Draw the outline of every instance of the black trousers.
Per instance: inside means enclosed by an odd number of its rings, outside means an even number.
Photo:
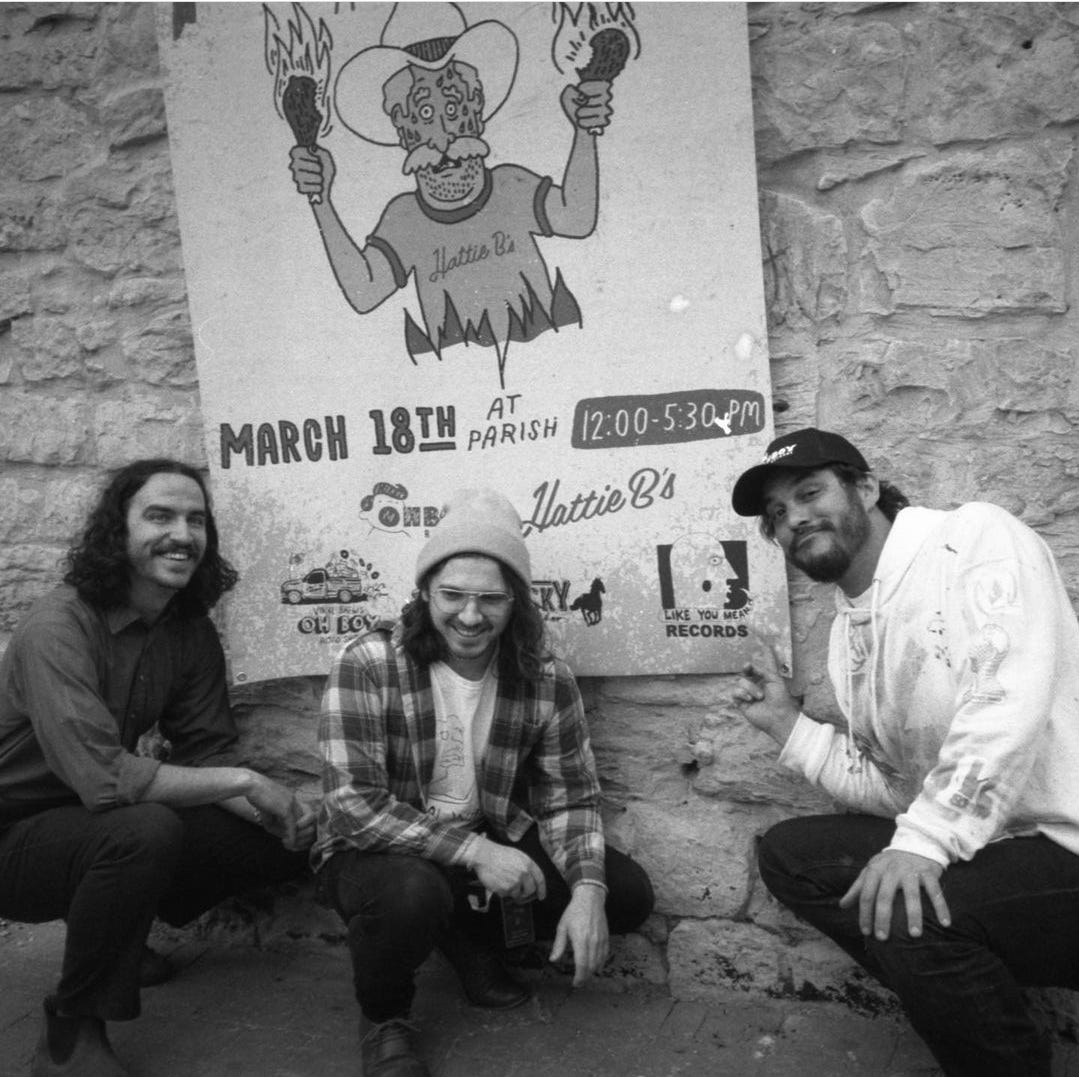
[[[870,973],[897,993],[909,1018],[949,1077],[1050,1077],[1050,1046],[1028,1013],[1022,986],[1079,987],[1079,857],[1044,837],[1014,838],[991,843],[972,858],[947,867],[940,879],[952,922],[944,927],[923,894],[923,933],[917,937],[909,935],[903,901],[897,897],[888,941],[860,934],[857,906],[841,910],[838,902],[869,860],[889,843],[895,828],[894,820],[852,814],[791,819],[770,829],[759,842],[758,858],[763,880],[778,900],[831,938]]]
[[[155,915],[176,927],[188,922],[228,897],[256,887],[300,877],[307,869],[307,854],[287,851],[277,838],[215,805],[176,810],[157,803],[142,803],[92,814],[79,804],[49,809],[0,830],[0,916],[21,922],[67,921],[64,960],[54,999],[63,1012],[112,1020],[127,1020],[139,1016],[138,964]]]
[[[334,855],[319,873],[322,892],[347,925],[356,997],[365,1016],[378,1023],[408,1013],[414,993],[414,973],[450,930],[457,930],[493,942],[502,927],[496,910],[480,916],[470,910],[467,892],[473,877],[463,869],[445,868],[419,856],[348,851]],[[611,934],[622,934],[634,930],[650,915],[654,902],[653,888],[645,871],[624,853],[606,848],[606,914]],[[564,880],[542,848],[536,827],[532,827],[514,847],[528,854],[542,870],[548,887],[545,899],[534,903],[534,920],[537,937],[552,938],[571,895]]]

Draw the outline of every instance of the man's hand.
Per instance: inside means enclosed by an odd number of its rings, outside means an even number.
[[[568,85],[563,89],[560,99],[563,110],[567,117],[576,128],[594,135],[601,135],[610,122],[613,112],[611,105],[611,82],[604,80],[588,80],[576,85]]]
[[[914,938],[921,937],[923,926],[921,890],[927,894],[941,924],[950,925],[950,914],[939,882],[944,869],[934,861],[916,854],[897,850],[885,849],[872,858],[840,901],[841,908],[850,908],[857,900],[859,908],[859,927],[864,936],[872,934],[882,942],[889,937],[896,893],[903,894],[909,933]]]
[[[316,807],[304,805],[302,801],[296,801],[299,814],[296,818],[295,833],[290,845],[287,833],[279,835],[285,847],[292,851],[304,851],[310,848],[316,837],[316,826],[318,811]]]
[[[743,667],[742,675],[736,683],[733,698],[739,705],[743,715],[752,725],[771,736],[781,745],[785,744],[798,718],[800,711],[799,705],[788,689],[787,684],[780,671],[774,655],[769,647],[763,647],[760,654]]]
[[[327,202],[336,172],[336,167],[332,155],[325,149],[320,146],[313,152],[306,147],[296,146],[290,152],[290,168],[295,185],[300,193],[316,197]]]
[[[528,855],[518,849],[481,838],[478,842],[472,865],[472,869],[486,889],[500,896],[518,901],[543,900],[546,895],[546,885],[542,870]]]
[[[246,794],[247,799],[261,814],[263,828],[280,838],[284,846],[291,851],[301,851],[309,847],[314,839],[315,811],[304,806],[289,789],[263,775],[255,774],[252,787]]]
[[[575,966],[573,987],[580,986],[606,963],[609,952],[609,934],[605,911],[605,891],[600,887],[585,884],[574,888],[571,899],[558,923],[550,958],[551,963],[560,961],[568,946],[572,949]]]

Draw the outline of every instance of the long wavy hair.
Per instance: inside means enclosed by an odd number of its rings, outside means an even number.
[[[206,503],[206,550],[192,578],[173,600],[171,605],[183,616],[199,616],[209,611],[225,592],[235,586],[239,575],[219,553],[219,539],[208,490],[199,472],[191,466],[169,458],[151,458],[134,462],[113,472],[89,518],[81,537],[67,552],[64,581],[75,587],[83,600],[104,610],[125,604],[129,596],[131,566],[127,551],[127,512],[133,497],[153,475],[165,473],[185,476],[198,484]]]
[[[498,672],[503,681],[515,684],[538,681],[544,664],[550,657],[546,644],[544,622],[526,583],[502,562],[497,560],[507,589],[513,596],[512,610],[506,627],[499,639]],[[401,611],[402,645],[409,656],[419,664],[427,665],[448,658],[448,645],[433,624],[428,605],[421,592],[428,590],[430,581],[450,558],[446,558],[433,566],[421,579],[417,590]]]
[[[910,503],[906,495],[893,484],[884,480],[879,480],[879,494],[877,506],[889,521],[893,523],[900,509],[909,507]],[[821,470],[830,470],[843,485],[849,488],[855,486],[859,480],[871,473],[851,465],[842,463],[833,463],[822,466]],[[770,541],[775,540],[775,529],[766,513],[759,517],[759,532]],[[777,474],[781,470],[799,474],[800,469],[777,469]]]

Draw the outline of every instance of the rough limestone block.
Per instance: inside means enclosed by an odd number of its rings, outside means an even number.
[[[1066,309],[1067,259],[1060,217],[1060,202],[1074,150],[1070,138],[1050,137],[978,151],[960,150],[904,167],[892,192],[867,204],[859,215],[868,237],[863,258],[863,273],[879,273],[889,311],[923,309],[929,313],[971,319],[1004,312],[1060,313]]]
[[[1061,9],[1038,3],[979,4],[974,11],[967,6],[927,5],[931,12],[910,21],[908,35],[917,37],[917,79],[913,79],[909,114],[914,137],[923,136],[937,145],[957,140],[1002,138],[1053,125],[1072,123],[1079,117],[1079,27],[1072,18],[1061,18]]]
[[[122,341],[122,350],[134,378],[147,384],[187,388],[195,388],[198,380],[189,317],[185,309],[176,308],[154,315]]]
[[[172,394],[134,391],[129,389],[121,397],[100,402],[95,409],[93,421],[93,439],[98,463],[104,468],[116,468],[140,457],[167,456],[178,458],[200,467],[206,459],[197,396],[190,392],[177,392]]]
[[[114,163],[81,177],[79,182],[70,186],[64,208],[65,218],[70,238],[69,254],[76,263],[110,276],[121,274],[172,274],[179,270],[181,264],[175,211],[171,203],[171,172],[162,150],[125,163]]]
[[[841,313],[847,299],[847,244],[843,222],[838,216],[818,210],[805,201],[778,192],[765,190],[761,196],[762,238],[766,308],[770,327],[816,325]]]
[[[17,318],[32,311],[29,273],[17,271],[0,273],[0,323]]]
[[[109,96],[102,106],[101,118],[107,132],[110,148],[117,149],[139,144],[166,135],[166,122],[163,92],[159,87],[138,86],[133,88],[125,88]]]
[[[691,784],[695,792],[725,802],[740,804],[754,804],[802,813],[827,810],[828,802],[806,782],[778,763],[779,748],[771,738],[753,727],[735,711],[720,709],[704,715],[690,730]]]
[[[10,184],[0,185],[0,252],[53,251],[64,247],[67,241],[67,230],[51,194],[39,189]]]
[[[237,752],[252,769],[282,777],[290,785],[304,784],[313,785],[317,794],[320,771],[320,759],[317,743],[317,719],[311,716],[303,717],[284,707],[263,705],[249,708],[233,706],[241,736]]]
[[[81,397],[57,398],[35,395],[23,389],[8,388],[0,396],[0,461],[58,466],[71,466],[85,461],[90,451],[87,442],[89,403]]]
[[[10,340],[17,353],[16,364],[23,378],[28,382],[48,381],[69,378],[84,371],[84,350],[77,337],[75,326],[66,318],[40,315],[20,318],[13,323]]]
[[[597,705],[603,708],[613,701],[652,706],[670,706],[677,707],[710,706],[729,683],[730,675],[687,675],[683,676],[625,677],[593,678],[596,692]]]
[[[36,598],[59,583],[62,575],[61,559],[65,550],[57,545],[44,544],[36,545],[24,544],[5,546],[0,552],[0,630],[13,631],[20,619]]]
[[[97,478],[86,472],[46,474],[34,481],[28,478],[0,477],[0,543],[11,544],[32,542],[52,546],[75,537],[84,524],[87,514],[97,495]]]
[[[155,17],[156,3],[131,3],[99,6],[101,46],[97,55],[97,64],[89,89],[107,92],[115,85],[138,83],[147,78],[160,78],[161,74],[156,40]]]
[[[926,156],[928,151],[907,147],[897,148],[889,147],[884,149],[863,149],[857,152],[825,152],[819,155],[819,177],[815,185],[817,191],[828,191],[842,184],[865,179],[892,171],[904,162]]]
[[[903,397],[912,395],[912,390],[923,392],[922,424],[953,432],[957,424],[983,425],[999,410],[1027,413],[1056,411],[1068,394],[1074,379],[1071,349],[1046,347],[1020,337],[988,342],[943,338],[932,341],[887,340],[861,356],[862,374],[872,372],[880,392],[897,398],[885,405],[903,407]]]
[[[622,702],[607,701],[588,718],[599,771],[607,796],[618,804],[630,799],[677,798],[685,794],[688,782],[682,768],[686,761],[687,729],[695,710],[673,706],[644,707]]]
[[[95,29],[100,5],[60,3],[8,4],[0,12],[0,92],[38,88],[49,91],[83,86],[90,80],[98,49],[98,38]]]
[[[780,5],[782,12],[753,11],[751,31],[751,69],[754,82],[754,110],[758,159],[766,164],[808,149],[840,146],[857,139],[879,144],[899,141],[902,133],[904,94],[909,48],[900,31],[886,22],[831,19],[828,5],[813,6],[817,10],[805,11],[792,5]]]
[[[138,308],[148,304],[151,308],[178,303],[186,304],[186,285],[181,274],[162,276],[128,276],[119,278],[111,283],[104,302],[109,309]]]
[[[649,874],[656,892],[656,912],[670,916],[700,917],[733,916],[745,905],[749,893],[751,873],[755,874],[754,835],[776,818],[765,811],[727,809],[716,801],[692,795],[677,803],[630,802],[625,812],[634,835],[633,855]]]
[[[776,434],[815,424],[817,401],[820,390],[820,368],[817,345],[811,340],[805,339],[805,334],[785,325],[776,327],[769,334],[772,395],[776,412]]]
[[[0,142],[6,149],[0,157],[0,184],[19,183],[32,183],[43,180],[54,180],[75,171],[97,155],[99,148],[99,137],[91,120],[84,110],[58,96],[27,97],[0,110]]]

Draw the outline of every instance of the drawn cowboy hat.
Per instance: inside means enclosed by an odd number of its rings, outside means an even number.
[[[396,3],[383,29],[379,44],[363,50],[348,60],[340,70],[335,87],[335,105],[342,123],[357,136],[378,145],[399,146],[398,132],[382,108],[384,83],[407,65],[437,71],[453,60],[461,60],[480,71],[484,94],[484,122],[496,113],[508,96],[515,78],[518,60],[518,47],[515,35],[503,24],[492,19],[469,26],[457,3]]]

